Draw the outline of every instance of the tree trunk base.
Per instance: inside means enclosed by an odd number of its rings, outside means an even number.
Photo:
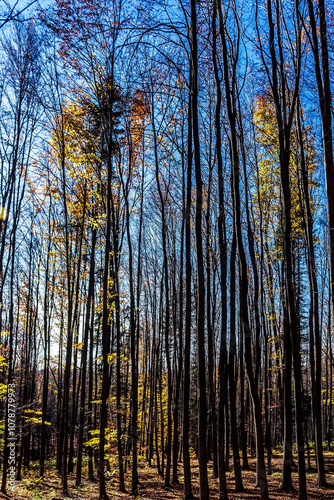
[[[294,493],[296,491],[292,484],[283,484],[279,487],[279,491],[282,492],[290,492]]]

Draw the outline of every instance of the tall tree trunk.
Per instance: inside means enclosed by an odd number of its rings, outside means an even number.
[[[231,248],[230,263],[230,341],[229,364],[230,409],[231,415],[231,434],[235,479],[235,491],[239,492],[243,491],[243,487],[239,451],[239,444],[237,424],[236,395],[235,366],[236,344],[235,322],[236,316],[236,304],[235,281],[236,239],[235,229],[233,229],[233,236]]]
[[[108,356],[110,352],[111,342],[110,322],[109,315],[110,308],[109,299],[109,272],[111,245],[111,204],[112,192],[111,188],[112,178],[112,162],[110,157],[107,164],[107,189],[106,208],[106,235],[104,259],[103,278],[103,293],[102,316],[102,384],[101,395],[100,418],[99,426],[100,430],[98,475],[99,479],[99,500],[108,500],[108,496],[106,490],[105,467],[105,431],[108,422],[107,405],[107,401],[109,393],[109,371]]]
[[[283,51],[283,42],[281,29],[283,21],[280,5],[276,4],[275,18],[277,23],[273,22],[272,1],[268,0],[269,45],[271,62],[271,85],[275,106],[278,129],[280,171],[283,207],[283,262],[285,286],[285,303],[286,307],[285,334],[286,346],[291,339],[294,374],[295,403],[299,482],[299,499],[305,500],[307,496],[306,489],[306,479],[303,429],[301,359],[300,350],[300,336],[297,322],[295,286],[292,262],[292,237],[291,214],[291,199],[289,166],[290,158],[290,138],[292,123],[294,118],[299,87],[301,59],[301,30],[299,6],[299,0],[295,2],[296,24],[295,28],[296,38],[296,50],[294,67],[295,71],[295,83],[293,91],[287,88],[286,64]],[[275,26],[278,44],[278,60],[275,45]],[[292,98],[287,98],[290,93]]]
[[[89,273],[89,279],[86,311],[85,320],[82,355],[81,384],[80,406],[79,411],[79,427],[78,440],[77,459],[76,482],[76,486],[80,486],[81,482],[82,464],[83,442],[84,424],[85,416],[86,394],[87,363],[87,361],[89,334],[89,330],[91,319],[91,307],[94,296],[94,283],[95,261],[96,231],[96,227],[92,229],[90,266]]]
[[[210,411],[212,426],[212,448],[213,470],[213,476],[218,477],[217,444],[217,430],[216,407],[216,390],[214,382],[215,360],[213,334],[213,324],[211,314],[211,252],[211,223],[210,219],[211,215],[211,195],[212,175],[211,160],[210,158],[209,171],[206,220],[206,260],[207,278],[206,283],[207,293],[206,300],[207,328],[208,350],[208,367]]]
[[[314,10],[314,5],[312,0],[308,0],[309,20],[311,28],[312,43],[312,47],[314,58],[315,70],[319,99],[321,115],[323,145],[324,149],[324,159],[326,179],[327,207],[327,211],[330,257],[330,275],[331,313],[332,318],[334,318],[334,199],[333,195],[334,189],[334,168],[333,145],[332,116],[332,99],[330,77],[330,72],[327,35],[326,6],[324,0],[318,0],[319,24],[319,28],[317,25]],[[320,38],[320,49],[318,38]]]
[[[52,238],[51,237],[51,198],[50,196],[49,217],[49,236],[46,259],[45,281],[44,300],[43,322],[44,334],[44,362],[43,379],[42,402],[42,418],[41,441],[40,470],[40,476],[43,477],[44,473],[46,449],[47,427],[45,423],[47,418],[48,389],[49,381],[49,371],[50,349],[50,332],[52,308],[52,299],[53,291],[49,296],[50,275],[50,255]],[[54,290],[54,282],[51,285],[51,290]]]
[[[193,74],[191,79],[192,105],[192,119],[195,175],[196,185],[196,199],[195,222],[197,276],[197,340],[198,384],[198,449],[199,471],[199,484],[200,500],[209,500],[209,490],[207,470],[207,460],[206,439],[207,427],[206,380],[205,332],[205,286],[202,239],[202,198],[203,200],[199,135],[198,112],[198,61],[197,38],[197,23],[196,0],[191,0],[191,57]]]
[[[220,34],[222,46],[223,58],[223,69],[227,109],[230,128],[230,148],[232,187],[232,193],[234,220],[238,250],[239,262],[240,306],[240,320],[245,342],[245,360],[253,407],[254,417],[257,458],[257,483],[260,488],[262,500],[269,499],[264,454],[261,402],[259,396],[253,369],[251,337],[251,330],[248,313],[248,275],[246,257],[244,249],[241,225],[241,217],[240,196],[239,179],[240,175],[239,166],[239,158],[236,123],[237,116],[236,103],[236,71],[237,57],[233,59],[232,75],[230,78],[230,59],[228,55],[226,36],[226,24],[224,21],[220,2],[218,8]]]
[[[300,153],[303,200],[305,208],[304,221],[305,219],[305,237],[308,253],[308,263],[310,290],[311,296],[310,319],[309,323],[310,331],[310,364],[311,370],[312,400],[313,416],[315,432],[316,456],[318,475],[318,486],[326,486],[326,481],[322,443],[322,426],[321,403],[322,396],[321,387],[321,337],[319,325],[319,299],[314,246],[313,239],[313,223],[310,202],[307,169],[303,140],[303,132],[302,132],[300,104],[298,100],[297,118]],[[314,360],[314,338],[315,344],[316,360]]]
[[[293,430],[292,415],[292,391],[291,387],[292,375],[292,352],[291,339],[287,327],[287,308],[284,302],[283,309],[283,320],[284,342],[284,354],[283,361],[284,365],[283,372],[284,398],[284,429],[283,442],[284,450],[283,461],[282,478],[281,491],[288,491],[293,490],[292,479],[292,467],[293,463],[292,446],[293,446],[292,439]]]
[[[227,249],[225,223],[223,163],[221,145],[221,106],[222,94],[218,69],[217,52],[217,36],[216,21],[218,4],[215,0],[213,7],[212,25],[213,33],[213,48],[212,55],[217,95],[215,115],[216,150],[217,158],[219,193],[218,236],[219,240],[219,260],[221,272],[220,287],[222,308],[221,315],[221,329],[220,348],[219,371],[219,421],[218,425],[219,453],[218,459],[219,465],[219,481],[220,499],[224,500],[227,496],[226,468],[225,455],[225,424],[227,412],[227,349],[226,345],[227,323],[227,294],[226,290],[227,272]]]
[[[183,454],[184,488],[184,496],[185,500],[194,498],[192,493],[190,460],[189,445],[189,434],[190,420],[189,409],[190,387],[190,361],[191,339],[191,245],[191,214],[192,174],[192,95],[190,91],[189,95],[188,112],[188,128],[187,151],[187,185],[185,217],[185,254],[186,276],[186,297],[185,330],[184,357],[184,372],[183,395]],[[191,60],[190,65],[189,78],[191,83],[192,75]]]
[[[167,235],[166,212],[166,200],[163,194],[160,182],[159,171],[158,148],[157,136],[155,127],[154,104],[152,94],[152,123],[154,139],[155,174],[159,196],[162,227],[161,226],[162,236],[163,258],[164,286],[165,288],[165,320],[164,333],[167,373],[167,387],[168,391],[167,398],[167,433],[165,450],[166,454],[166,468],[164,478],[164,487],[166,488],[171,486],[170,482],[171,460],[172,426],[172,379],[170,353],[169,341],[170,319],[170,302],[169,279],[169,272],[167,246]]]
[[[179,447],[179,432],[178,428],[179,420],[179,409],[181,382],[183,359],[183,300],[184,290],[183,286],[184,272],[184,243],[185,215],[186,206],[185,191],[185,162],[184,139],[183,141],[184,133],[184,129],[182,126],[182,208],[182,220],[181,231],[180,254],[179,290],[179,297],[178,336],[179,348],[178,365],[176,377],[175,390],[174,413],[173,419],[174,423],[173,457],[173,483],[178,483],[177,467]]]
[[[63,437],[62,458],[62,463],[61,468],[62,472],[63,494],[68,497],[68,465],[67,461],[68,457],[69,413],[69,393],[71,369],[73,338],[73,293],[70,250],[70,236],[68,220],[68,214],[66,190],[65,145],[64,131],[62,127],[61,134],[61,158],[62,180],[62,193],[64,213],[65,223],[65,245],[67,298],[67,338],[64,377],[63,384],[63,397],[62,418],[61,433]]]
[[[129,276],[130,298],[130,341],[131,363],[131,400],[132,404],[131,425],[132,466],[132,481],[131,492],[134,496],[138,494],[138,375],[137,342],[136,319],[136,307],[134,285],[133,258],[133,253],[130,229],[129,187],[131,177],[132,163],[132,152],[130,149],[129,154],[129,164],[128,175],[126,185],[123,184],[123,195],[125,200],[126,224],[126,230],[128,243],[129,259]]]

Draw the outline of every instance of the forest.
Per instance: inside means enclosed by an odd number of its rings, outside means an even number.
[[[324,500],[334,498],[334,162],[333,149],[334,25],[332,0],[314,0],[14,0],[0,6],[0,498],[57,500],[63,498],[113,500],[139,497],[145,499],[273,499]]]

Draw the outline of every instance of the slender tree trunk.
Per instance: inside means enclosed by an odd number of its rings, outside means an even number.
[[[185,330],[184,359],[184,373],[183,396],[183,460],[184,482],[184,496],[185,500],[194,498],[192,493],[190,460],[189,445],[189,434],[190,420],[189,409],[190,387],[190,360],[191,338],[191,245],[191,229],[190,225],[191,219],[191,214],[192,174],[192,95],[190,91],[189,95],[188,116],[188,131],[187,154],[187,186],[185,220],[185,254],[186,276],[186,297]],[[190,62],[190,70],[189,78],[191,83],[192,75],[191,60]]]
[[[241,439],[242,461],[243,459],[242,468],[244,470],[248,470],[250,469],[248,461],[247,446],[247,435],[245,427],[245,418],[246,414],[245,403],[245,381],[244,358],[244,340],[242,331],[240,323],[240,316],[239,318],[238,324],[239,332],[239,351],[240,389],[240,431]]]
[[[239,451],[239,445],[237,423],[236,396],[235,366],[236,344],[235,324],[236,314],[235,274],[236,244],[236,234],[233,228],[233,235],[230,259],[230,341],[229,364],[230,409],[231,415],[231,435],[233,454],[235,481],[235,491],[239,492],[243,491],[243,487]]]
[[[182,207],[182,220],[181,231],[180,254],[179,290],[179,319],[178,329],[179,345],[178,365],[176,377],[175,391],[174,412],[173,421],[174,419],[174,430],[173,453],[173,483],[179,483],[177,472],[177,470],[179,447],[179,429],[178,431],[180,393],[183,359],[183,290],[184,292],[183,286],[184,272],[183,268],[184,264],[184,243],[185,215],[186,206],[185,193],[185,161],[184,156],[185,156],[183,136],[185,131],[182,128]]]
[[[237,116],[236,103],[236,66],[233,67],[232,76],[230,81],[230,72],[226,36],[226,26],[224,22],[221,6],[219,2],[218,7],[220,34],[222,44],[223,60],[223,68],[227,109],[230,128],[230,150],[232,174],[232,193],[234,220],[238,250],[239,262],[240,306],[240,313],[241,327],[244,335],[245,343],[245,360],[253,407],[254,417],[257,458],[257,483],[260,488],[262,500],[266,500],[269,498],[266,473],[264,453],[261,404],[253,368],[251,338],[251,331],[248,313],[248,275],[246,257],[244,249],[241,225],[240,190],[239,187],[239,157],[237,139],[236,120]],[[235,66],[238,59],[234,59]]]
[[[12,265],[10,279],[10,297],[9,320],[9,343],[8,366],[7,389],[7,395],[5,409],[5,425],[4,448],[3,465],[2,484],[1,489],[2,493],[6,494],[6,488],[9,453],[9,443],[16,442],[12,439],[17,436],[12,436],[9,442],[9,413],[14,414],[12,406],[10,411],[9,405],[14,403],[9,403],[9,393],[15,394],[15,386],[12,385],[13,380],[13,358],[14,336],[14,268],[15,258],[16,236],[16,228],[13,228],[12,251]],[[16,458],[16,449],[15,451],[15,460]]]
[[[291,338],[287,331],[287,313],[286,304],[283,305],[283,319],[284,341],[284,356],[283,361],[284,365],[283,374],[284,396],[284,433],[283,440],[284,446],[283,465],[281,491],[288,491],[293,490],[292,479],[292,473],[291,468],[293,464],[292,447],[292,432],[293,428],[292,417],[292,392],[291,388],[292,372],[292,355]]]
[[[206,439],[207,427],[206,380],[205,334],[204,322],[205,318],[205,286],[202,239],[202,184],[198,116],[198,61],[197,38],[197,23],[196,0],[191,0],[191,55],[193,75],[191,80],[192,104],[192,119],[196,189],[195,233],[196,237],[197,286],[197,350],[198,372],[198,448],[199,470],[199,480],[200,500],[209,500],[209,491],[207,469],[207,460]]]
[[[44,365],[43,380],[42,403],[42,420],[41,443],[40,466],[40,476],[43,477],[44,473],[46,449],[47,427],[45,423],[47,418],[48,389],[49,381],[49,371],[50,349],[50,328],[51,320],[52,298],[53,292],[50,297],[48,290],[50,283],[49,279],[50,267],[51,235],[51,198],[50,196],[49,217],[49,236],[46,259],[45,283],[44,298],[43,324],[44,330]],[[51,284],[51,289],[54,290],[54,283]]]
[[[93,407],[92,403],[93,397],[93,384],[94,380],[93,373],[94,342],[94,302],[92,302],[92,308],[90,321],[89,332],[89,365],[88,372],[89,376],[88,387],[88,392],[87,415],[87,433],[90,437],[90,431],[93,430]],[[90,481],[94,480],[93,463],[93,449],[90,445],[88,448],[88,478]]]
[[[312,399],[313,417],[315,430],[316,458],[318,474],[318,486],[326,486],[326,481],[322,443],[322,426],[321,403],[322,396],[321,387],[321,337],[319,325],[319,302],[315,255],[313,240],[313,226],[312,215],[309,196],[309,190],[306,161],[304,150],[303,137],[299,104],[298,102],[297,118],[299,142],[301,161],[301,170],[303,199],[305,207],[305,237],[308,253],[308,262],[311,302],[309,323],[310,329],[310,359],[312,390]],[[314,338],[315,340],[316,361],[314,359]]]
[[[78,440],[77,459],[76,482],[76,486],[80,486],[81,482],[82,464],[83,442],[84,424],[85,416],[86,394],[87,363],[87,361],[89,334],[89,330],[91,319],[91,307],[94,296],[94,283],[95,261],[96,232],[96,228],[92,228],[91,251],[88,291],[87,300],[87,304],[85,320],[82,356],[82,364],[81,379],[82,377],[79,416],[79,427]]]
[[[162,228],[163,266],[165,294],[165,321],[164,334],[167,371],[167,386],[168,390],[167,403],[167,433],[165,450],[166,454],[166,467],[164,479],[164,487],[167,488],[171,487],[170,479],[171,463],[172,424],[172,379],[170,353],[169,343],[170,323],[170,303],[169,280],[169,273],[167,247],[167,235],[166,212],[166,201],[163,194],[160,183],[159,172],[158,149],[157,136],[155,128],[154,103],[152,101],[152,121],[154,140],[155,173],[160,202]]]
[[[221,146],[221,104],[222,96],[217,59],[217,49],[216,45],[217,39],[216,21],[218,4],[215,0],[213,7],[212,28],[213,26],[213,50],[212,55],[217,95],[215,115],[216,150],[218,171],[219,193],[218,235],[219,241],[219,260],[221,272],[220,287],[222,308],[221,315],[221,329],[219,371],[219,421],[218,425],[219,453],[218,459],[219,465],[219,478],[220,500],[227,499],[226,465],[225,458],[225,425],[227,410],[227,352],[226,343],[227,321],[227,294],[226,290],[227,272],[227,249],[225,224],[223,164]]]
[[[334,319],[334,199],[333,195],[334,189],[334,168],[333,145],[332,116],[332,99],[330,77],[330,72],[327,35],[326,6],[324,0],[318,0],[319,24],[318,28],[315,17],[314,6],[312,0],[308,0],[309,20],[311,28],[312,46],[314,58],[315,70],[319,99],[321,115],[325,170],[326,177],[327,211],[329,234],[330,262],[330,276],[331,314]],[[318,38],[320,38],[320,49]]]
[[[109,158],[107,169],[108,173],[107,178],[106,221],[106,236],[104,260],[103,279],[103,294],[102,317],[102,386],[101,395],[100,418],[99,429],[100,427],[99,456],[98,472],[99,482],[99,500],[108,500],[108,496],[106,490],[105,467],[105,430],[107,427],[108,418],[107,409],[107,402],[109,391],[109,370],[108,357],[110,350],[111,339],[109,313],[109,298],[108,296],[109,288],[108,284],[109,280],[109,270],[111,246],[110,237],[111,239],[111,202],[112,192],[111,188],[112,176],[112,168],[111,159]]]
[[[63,203],[65,222],[65,246],[67,293],[67,338],[63,390],[63,396],[62,419],[61,433],[63,437],[62,458],[62,464],[61,466],[62,472],[63,492],[64,496],[68,496],[68,465],[67,461],[68,457],[69,412],[69,393],[71,368],[73,337],[73,305],[72,280],[70,252],[70,235],[68,225],[68,215],[66,191],[65,156],[65,143],[64,132],[62,128],[61,135],[61,146],[62,156],[61,156]]]
[[[306,500],[307,496],[306,489],[306,478],[304,449],[302,399],[302,388],[300,342],[300,336],[297,322],[295,286],[292,262],[292,252],[291,199],[289,166],[290,158],[290,138],[292,123],[294,118],[299,87],[301,59],[301,31],[299,5],[299,1],[297,0],[295,5],[296,19],[295,31],[296,35],[295,85],[293,91],[289,90],[292,96],[288,106],[287,102],[288,96],[287,79],[285,67],[286,63],[284,59],[282,33],[281,34],[282,15],[279,4],[275,4],[276,10],[275,15],[278,21],[276,25],[273,19],[272,2],[268,0],[269,47],[270,51],[272,76],[271,87],[274,99],[278,129],[280,171],[283,206],[283,262],[285,286],[285,303],[286,307],[285,326],[285,342],[291,341],[294,375],[297,446],[298,450],[299,500]],[[278,47],[278,60],[274,44],[275,40],[275,28],[277,33]]]
[[[130,341],[131,363],[131,400],[132,404],[131,425],[132,466],[132,481],[131,492],[134,496],[138,494],[138,370],[137,347],[136,316],[135,316],[136,310],[134,284],[133,261],[133,253],[130,229],[130,212],[128,195],[129,197],[129,186],[131,177],[132,163],[132,153],[130,150],[129,155],[129,168],[126,186],[123,185],[123,195],[125,199],[126,210],[126,230],[128,243],[129,259],[129,275],[130,297]]]
[[[211,195],[212,175],[211,162],[210,160],[209,171],[208,189],[207,200],[206,225],[206,262],[207,278],[206,282],[207,294],[206,299],[207,327],[208,349],[208,364],[209,386],[210,410],[212,429],[212,449],[213,471],[213,476],[218,477],[217,444],[217,430],[216,407],[216,393],[214,381],[215,361],[215,357],[213,345],[213,324],[211,314],[211,244],[211,225],[210,221],[211,213]]]

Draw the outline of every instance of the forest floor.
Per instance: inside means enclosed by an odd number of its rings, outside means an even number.
[[[44,479],[39,478],[38,469],[38,464],[32,464],[31,469],[24,474],[22,481],[16,483],[15,492],[7,496],[0,494],[0,498],[20,500],[59,500],[65,498],[61,491],[61,479],[54,469],[48,469]],[[162,479],[158,475],[156,467],[149,467],[143,458],[139,463],[139,476],[140,482],[138,499],[145,500],[183,499],[183,487],[182,464],[180,464],[180,483],[172,485],[171,489],[164,489]],[[330,485],[326,488],[318,488],[314,457],[311,456],[311,469],[307,474],[308,500],[334,500],[334,452],[325,452],[327,480]],[[283,493],[279,491],[279,487],[281,479],[282,461],[282,452],[275,452],[272,459],[273,473],[268,478],[269,491],[271,500],[285,500],[298,498],[298,477],[297,468],[293,468],[293,481],[296,491],[291,493]],[[234,475],[233,470],[227,473],[229,500],[256,500],[260,499],[259,490],[255,486],[256,477],[255,460],[250,458],[251,471],[243,471],[244,493],[234,493]],[[98,482],[89,482],[85,480],[80,488],[75,488],[75,476],[69,475],[69,486],[71,498],[78,500],[98,500]],[[112,468],[109,474],[108,491],[110,500],[122,500],[136,498],[129,495],[131,485],[130,482],[131,478],[130,474],[126,474],[126,486],[128,493],[118,493],[117,471]],[[210,499],[218,500],[218,480],[212,478],[212,467],[210,462],[209,467]],[[198,482],[198,468],[197,461],[193,458],[192,465],[192,473],[193,491],[195,498],[199,499]]]

